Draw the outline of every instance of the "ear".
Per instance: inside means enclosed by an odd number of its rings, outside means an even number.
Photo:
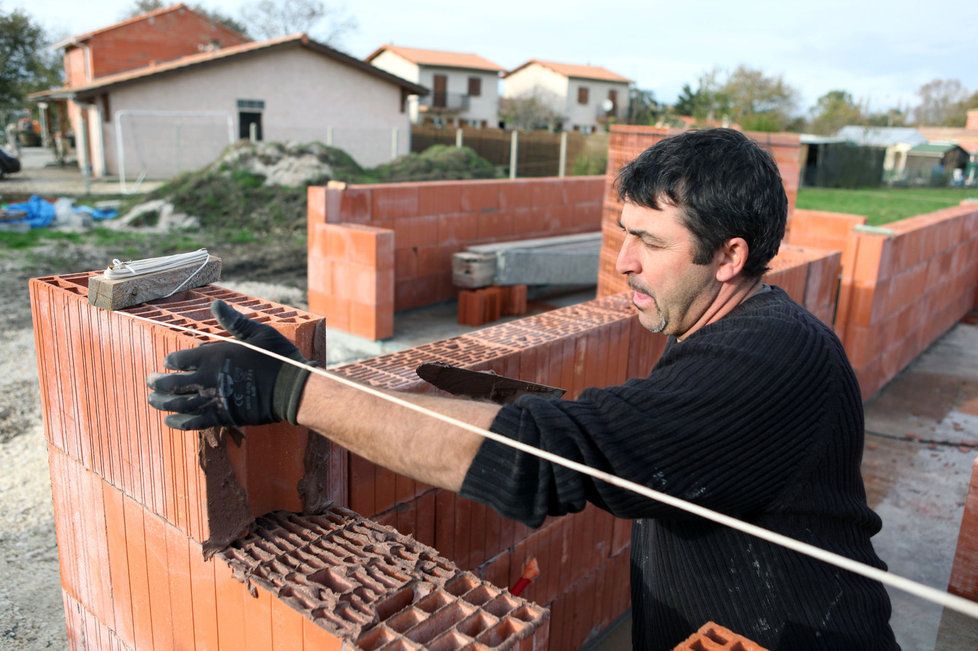
[[[717,265],[715,277],[718,282],[729,282],[736,279],[746,264],[749,254],[749,248],[745,239],[737,237],[726,241],[716,253],[715,261]]]

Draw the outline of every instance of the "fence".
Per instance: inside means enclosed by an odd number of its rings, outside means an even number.
[[[504,175],[528,177],[601,174],[605,169],[608,134],[592,134],[586,135],[576,132],[553,133],[541,131],[517,132],[515,175],[512,163],[512,131],[492,128],[465,128],[422,126],[416,125],[412,127],[412,151],[420,152],[435,144],[448,145],[463,145],[471,148],[491,163]]]
[[[122,193],[126,192],[130,183],[138,183],[147,178],[169,178],[179,173],[206,166],[217,158],[222,150],[235,140],[231,115],[226,112],[127,111],[117,111],[113,117],[115,129],[104,131],[106,139],[112,138],[114,146],[105,146],[104,151],[107,172],[118,174]]]

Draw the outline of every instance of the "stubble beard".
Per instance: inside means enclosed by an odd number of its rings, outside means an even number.
[[[658,318],[658,322],[653,325],[642,324],[646,329],[655,334],[663,333],[667,325],[666,319],[658,305],[657,299],[651,289],[642,286],[635,281],[630,277],[627,282],[630,288],[645,294],[651,298],[655,313]],[[649,313],[636,305],[636,308],[640,310],[640,315],[649,315]]]

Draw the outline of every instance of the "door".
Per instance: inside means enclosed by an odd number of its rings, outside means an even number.
[[[256,125],[256,141],[263,141],[261,112],[239,111],[239,139],[245,140],[250,139],[250,132],[252,124]]]

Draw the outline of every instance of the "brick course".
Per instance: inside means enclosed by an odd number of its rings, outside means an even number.
[[[165,352],[199,344],[199,338],[169,329],[167,324],[184,324],[209,332],[222,333],[206,308],[211,299],[220,298],[279,329],[312,358],[323,358],[321,321],[305,313],[210,286],[125,310],[154,320],[151,325],[89,306],[86,294],[88,273],[32,279],[30,286],[66,618],[70,648],[277,648],[338,649],[345,646],[400,648],[449,648],[474,640],[488,648],[546,649],[549,612],[466,573],[420,541],[435,539],[434,490],[411,482],[391,490],[391,500],[401,500],[395,517],[386,513],[381,520],[415,532],[417,541],[339,507],[324,511],[325,502],[304,503],[303,465],[308,433],[298,428],[249,428],[242,447],[163,427],[162,416],[146,406],[145,373],[158,368]],[[212,508],[226,505],[226,484],[236,485],[244,498],[246,526],[252,533],[207,561]],[[328,456],[329,475],[317,475],[319,490],[342,503],[346,501],[346,453],[335,447]],[[302,510],[304,506],[321,510],[319,516],[274,512],[251,524],[251,518],[277,509]],[[471,548],[470,560],[487,552],[485,544]],[[231,475],[222,474],[221,463],[230,464]]]
[[[308,188],[309,268],[308,278],[310,311],[327,316],[331,327],[369,337],[370,329],[356,327],[336,292],[346,291],[356,294],[347,300],[373,306],[378,338],[392,328],[393,312],[455,299],[456,289],[452,283],[451,256],[471,245],[594,231],[600,227],[602,177],[583,177],[503,180],[448,181],[347,186],[343,184]],[[368,299],[358,298],[359,292],[374,293],[369,288],[349,289],[337,285],[338,268],[354,265],[353,261],[326,254],[325,243],[338,237],[334,228],[356,224],[392,233],[391,252],[377,255],[374,273],[378,293],[387,301],[388,283],[393,291],[391,302],[370,303]]]
[[[843,269],[836,321],[836,327],[859,379],[864,398],[870,397],[971,309],[978,284],[978,204],[964,204],[888,224],[882,232],[854,232],[843,254]]]

